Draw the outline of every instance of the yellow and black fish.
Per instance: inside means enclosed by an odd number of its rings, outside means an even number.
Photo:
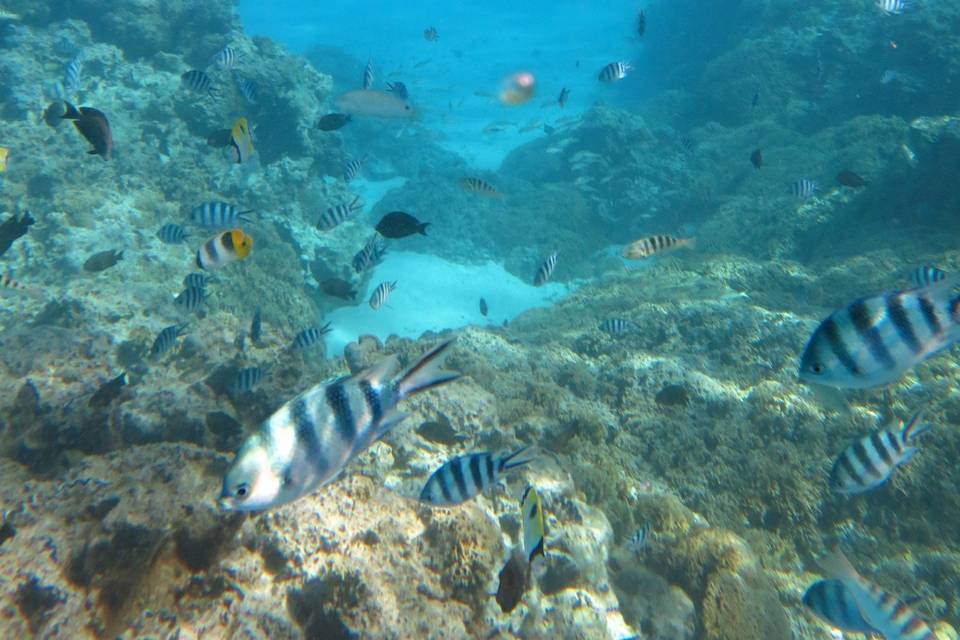
[[[231,138],[230,143],[232,160],[239,165],[247,161],[255,152],[253,141],[253,136],[248,123],[245,117],[240,117],[235,122],[231,130]]]
[[[545,521],[541,501],[535,488],[531,485],[526,488],[521,501],[524,549],[527,555],[528,561],[532,563],[536,555],[545,556]]]
[[[207,270],[219,268],[228,264],[245,259],[252,252],[253,238],[240,229],[233,229],[221,233],[209,239],[198,250],[196,256],[196,264],[199,268]]]

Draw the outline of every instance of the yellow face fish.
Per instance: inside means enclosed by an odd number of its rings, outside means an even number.
[[[253,137],[246,118],[241,116],[235,122],[231,130],[231,137],[230,144],[232,157],[234,162],[240,164],[248,160],[254,153]]]
[[[545,526],[544,515],[540,498],[535,488],[531,485],[527,487],[521,500],[521,505],[524,549],[528,557],[528,561],[532,563],[536,555],[545,556]]]
[[[0,147],[0,173],[5,172],[7,168],[9,151],[8,148]]]
[[[245,259],[252,252],[253,238],[240,229],[233,229],[219,234],[205,242],[198,250],[196,256],[196,265],[200,268],[205,270],[216,269],[231,263]]]

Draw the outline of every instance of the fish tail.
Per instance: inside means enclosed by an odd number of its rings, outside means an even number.
[[[428,227],[432,224],[428,222],[426,223],[422,223],[418,229],[419,233],[425,236],[429,236],[426,232],[427,227]]]
[[[903,428],[901,433],[904,441],[908,444],[912,444],[913,440],[930,429],[932,425],[928,423],[921,423],[920,420],[922,418],[923,410],[918,410],[911,418],[907,424]]]
[[[397,401],[410,396],[453,381],[460,377],[460,374],[443,371],[440,367],[445,353],[453,343],[453,338],[442,343],[424,355],[401,375],[394,385]]]
[[[65,112],[60,118],[64,119],[76,120],[82,117],[77,108],[72,104],[70,102],[64,101],[65,108]]]
[[[510,462],[516,457],[528,449],[530,445],[526,445],[504,457],[500,461],[500,465],[503,470],[507,470],[530,463],[533,459],[529,458]]]
[[[854,582],[858,583],[862,581],[861,577],[847,558],[838,548],[816,561],[820,568],[830,577],[845,582]]]

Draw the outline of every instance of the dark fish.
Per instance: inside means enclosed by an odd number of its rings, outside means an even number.
[[[203,273],[193,272],[184,277],[183,284],[185,288],[194,288],[205,289],[208,284],[214,281],[214,277]]]
[[[639,37],[643,37],[645,35],[646,27],[646,18],[644,10],[640,10],[637,19],[637,33]]]
[[[326,294],[346,300],[354,300],[357,294],[350,282],[339,278],[329,278],[320,283],[322,289]]]
[[[692,155],[696,151],[697,145],[696,141],[691,138],[687,136],[680,136],[678,139],[678,143],[682,151],[688,155]]]
[[[945,279],[948,276],[946,272],[938,268],[930,266],[919,266],[911,273],[911,281],[915,287],[919,288],[926,287],[934,283]]]
[[[323,131],[333,131],[341,128],[351,121],[352,119],[351,115],[339,113],[330,113],[319,118],[316,124],[317,128]]]
[[[49,126],[56,129],[61,123],[66,110],[63,102],[59,101],[52,102],[45,110],[43,114],[44,122]]]
[[[329,322],[321,327],[310,327],[297,333],[293,341],[292,348],[297,351],[304,350],[313,346],[319,342],[323,336],[331,331]]]
[[[546,135],[551,135],[555,132],[556,128],[547,124],[543,124],[543,130]]]
[[[113,145],[112,132],[106,116],[99,110],[89,107],[82,107],[78,109],[69,102],[65,102],[65,112],[62,118],[72,120],[76,128],[94,148],[87,153],[99,155],[106,160],[111,160]]]
[[[214,148],[224,148],[228,146],[232,143],[232,133],[231,129],[219,129],[209,134],[207,138],[207,144]]]
[[[216,93],[212,80],[208,74],[203,70],[193,69],[186,72],[181,75],[181,81],[182,85],[193,91],[201,93],[205,93],[210,96],[214,96]]]
[[[541,286],[551,279],[552,274],[556,267],[558,259],[558,252],[553,252],[543,260],[543,261],[536,271],[534,279],[534,286]]]
[[[215,54],[212,60],[215,65],[222,70],[230,70],[234,69],[242,63],[243,59],[243,55],[230,46],[225,46],[222,50]]]
[[[123,257],[123,251],[111,250],[106,250],[97,253],[91,256],[84,262],[83,267],[85,271],[94,273],[103,271],[117,264]]]
[[[866,186],[869,183],[857,174],[849,170],[842,170],[837,174],[836,179],[840,185],[853,188],[858,188]]]
[[[157,235],[162,242],[169,244],[178,244],[184,242],[188,236],[188,232],[181,226],[173,223],[167,223],[160,228]]]
[[[528,586],[529,566],[522,554],[518,552],[511,552],[510,557],[498,575],[498,586],[495,598],[503,613],[511,613],[520,602]]]
[[[0,256],[6,253],[17,239],[27,234],[29,226],[36,224],[29,211],[19,217],[15,213],[0,225]]]
[[[409,99],[409,93],[408,89],[404,83],[399,81],[397,81],[392,83],[388,82],[387,87],[388,91],[392,92],[400,98],[405,101]]]
[[[563,87],[558,98],[558,103],[560,108],[564,108],[568,100],[570,92],[569,88]]]
[[[793,183],[790,188],[790,192],[793,196],[805,199],[813,196],[819,192],[819,186],[815,181],[805,178],[803,178]]]
[[[243,368],[238,371],[231,385],[231,391],[238,394],[250,391],[261,382],[263,375],[262,369],[258,366]]]
[[[751,103],[751,108],[754,109],[758,106],[760,98],[759,92],[758,88],[753,95]]]
[[[171,349],[175,344],[178,338],[187,325],[187,323],[179,325],[171,325],[166,327],[160,331],[152,345],[150,351],[152,356],[156,358],[161,356]]]
[[[328,208],[321,216],[317,224],[317,228],[324,231],[330,231],[351,217],[354,213],[362,208],[362,203],[358,203],[360,199],[357,195],[350,204],[346,204],[342,203],[333,207]]]
[[[479,301],[479,309],[481,314],[485,317],[488,315],[488,305],[485,299],[482,296]]]
[[[498,457],[489,452],[462,455],[452,458],[432,473],[420,494],[420,501],[436,506],[453,506],[465,502],[494,486],[503,472],[530,463],[531,459],[513,460],[528,448],[523,447],[511,453]]]
[[[369,303],[370,307],[374,310],[379,310],[386,302],[393,290],[395,290],[397,286],[397,281],[391,282],[383,282],[376,287],[370,298]]]
[[[188,312],[193,312],[199,309],[205,301],[207,296],[204,287],[188,287],[179,293],[174,300],[174,305],[181,310]]]
[[[395,211],[385,215],[376,226],[376,229],[383,237],[396,239],[403,238],[417,233],[427,236],[426,229],[432,223],[426,222],[421,222],[413,216],[404,212],[399,211]]]
[[[760,169],[763,164],[763,158],[761,149],[758,148],[752,152],[750,156],[750,160],[753,165],[756,169]]]
[[[256,85],[252,81],[235,73],[234,78],[237,89],[247,102],[251,104],[256,104],[257,92]]]
[[[438,30],[432,26],[424,30],[424,38],[429,42],[433,42],[438,40]]]
[[[863,618],[851,594],[839,580],[819,580],[809,587],[802,597],[802,602],[818,616],[833,626],[845,632],[869,634],[874,634],[874,629]]]
[[[123,389],[129,382],[126,371],[115,378],[103,384],[93,393],[88,402],[88,406],[100,408],[108,406],[111,403],[119,396]]]
[[[365,245],[354,257],[352,261],[352,265],[357,274],[365,271],[380,263],[387,251],[386,245],[383,239],[380,235],[376,234],[370,237]]]
[[[261,309],[258,306],[251,321],[250,334],[251,343],[258,344],[262,338],[262,324]]]

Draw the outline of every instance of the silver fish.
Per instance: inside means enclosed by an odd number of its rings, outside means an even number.
[[[386,243],[379,234],[375,234],[369,239],[365,245],[354,257],[352,261],[352,265],[357,273],[365,271],[380,263],[387,251]]]
[[[230,46],[226,46],[214,55],[212,61],[216,66],[222,70],[232,70],[239,66],[243,60],[243,55]]]
[[[939,268],[928,266],[919,266],[911,273],[911,281],[915,287],[921,288],[929,286],[939,281],[946,279],[947,273]]]
[[[839,580],[821,580],[816,582],[807,589],[802,598],[802,602],[818,616],[833,626],[847,632],[869,634],[874,633],[874,629],[864,620],[851,594]]]
[[[405,398],[456,380],[460,375],[439,370],[439,365],[453,341],[446,341],[435,347],[394,380],[395,358],[391,357],[354,376],[343,377],[316,385],[285,404],[264,422],[258,431],[247,439],[238,452],[223,480],[220,501],[222,508],[233,511],[257,511],[289,503],[333,481],[353,459],[399,424],[407,415],[394,409]]]
[[[372,61],[372,58],[368,60],[363,73],[362,87],[365,91],[371,89],[375,79],[375,74]]]
[[[534,281],[534,286],[541,286],[550,280],[557,264],[558,256],[558,252],[554,252],[547,256],[538,268],[535,274]]]
[[[181,310],[189,312],[193,312],[197,310],[202,306],[206,299],[206,293],[204,288],[200,287],[189,287],[179,293],[174,300],[174,305]]]
[[[793,183],[790,188],[790,193],[795,197],[806,199],[816,194],[819,190],[819,186],[815,181],[805,178],[803,178]]]
[[[316,227],[323,231],[330,231],[345,221],[362,208],[362,204],[359,203],[359,196],[356,196],[350,204],[340,204],[329,208],[321,215]]]
[[[301,351],[309,348],[319,343],[323,336],[331,331],[329,322],[321,327],[310,327],[297,333],[293,341],[292,348],[296,351]]]
[[[598,78],[601,82],[610,83],[616,82],[625,78],[627,74],[632,68],[631,63],[620,61],[616,61],[605,66],[599,73]]]
[[[181,325],[173,325],[166,327],[160,331],[152,345],[150,351],[152,356],[156,358],[161,356],[173,347],[187,325],[182,323]]]
[[[892,475],[896,469],[910,461],[918,450],[913,446],[915,438],[930,429],[930,425],[919,423],[920,415],[918,411],[901,429],[883,429],[875,431],[855,442],[842,452],[833,465],[830,477],[830,485],[833,490],[844,495],[855,495],[869,491],[884,484]]]
[[[209,201],[196,206],[191,211],[190,218],[193,223],[201,226],[217,228],[238,226],[241,222],[250,224],[251,220],[247,216],[252,210],[242,210],[237,206],[229,203],[217,201]]]
[[[446,462],[431,475],[420,494],[420,501],[436,506],[451,506],[460,504],[478,495],[495,485],[503,472],[529,463],[531,459],[513,460],[528,448],[523,447],[510,454],[497,458],[490,452],[477,453],[458,456]]]
[[[392,282],[384,282],[377,286],[370,298],[369,304],[372,309],[377,310],[383,306],[390,295],[397,285],[396,281]]]

